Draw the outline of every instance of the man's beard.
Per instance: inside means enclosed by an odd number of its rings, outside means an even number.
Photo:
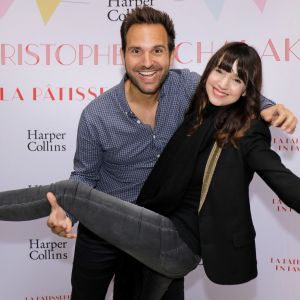
[[[148,95],[153,95],[157,93],[160,89],[164,82],[168,74],[169,70],[169,69],[164,73],[156,85],[156,88],[152,90],[149,91],[144,89],[143,88],[140,83],[138,79],[129,72],[128,72],[125,64],[125,68],[127,76],[130,80],[133,85],[142,93]],[[151,71],[152,69],[143,69],[146,71]],[[152,70],[155,71],[159,71],[161,70],[154,69]],[[144,71],[139,69],[138,71]],[[135,69],[133,72],[137,72]]]

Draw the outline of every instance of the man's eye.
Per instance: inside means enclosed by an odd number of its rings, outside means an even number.
[[[163,53],[163,50],[160,48],[158,48],[154,50],[154,52],[155,54],[159,54]]]
[[[140,50],[138,49],[132,49],[131,52],[133,54],[139,54],[140,52]]]

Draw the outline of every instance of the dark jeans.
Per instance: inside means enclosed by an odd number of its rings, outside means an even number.
[[[74,215],[83,225],[108,242],[132,256],[156,272],[170,278],[178,278],[182,277],[195,268],[200,260],[181,239],[173,223],[167,218],[154,212],[127,202],[121,200],[96,190],[84,184],[70,181],[64,181],[48,186],[44,186],[0,193],[0,220],[29,220],[47,216],[51,212],[46,196],[47,191],[52,191],[56,196],[60,205],[67,211]]]
[[[78,237],[76,243],[72,275],[72,300],[81,300],[85,299],[94,300],[104,300],[110,283],[114,275],[114,300],[136,300],[134,299],[144,300],[148,299],[152,300],[156,299],[169,300],[184,300],[184,285],[183,278],[174,280],[174,281],[162,276],[145,267],[143,269],[141,274],[133,274],[132,269],[132,262],[124,252],[108,243],[104,240],[93,233],[81,224],[78,225]],[[123,260],[128,263],[125,265]]]
[[[101,238],[97,236],[81,224],[78,225],[78,236],[76,242],[72,274],[72,300],[81,300],[85,299],[96,300],[104,300],[110,283],[120,264],[121,251]]]

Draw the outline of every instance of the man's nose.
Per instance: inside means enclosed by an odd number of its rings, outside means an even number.
[[[151,53],[147,52],[145,52],[143,58],[143,62],[144,66],[148,68],[152,66],[152,57]]]

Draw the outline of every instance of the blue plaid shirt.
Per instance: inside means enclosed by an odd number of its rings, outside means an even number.
[[[156,116],[156,124],[154,129],[139,120],[130,109],[125,96],[124,79],[116,86],[98,97],[83,110],[78,127],[77,146],[74,162],[74,170],[71,174],[70,179],[86,183],[104,192],[130,202],[135,202],[143,184],[164,148],[175,131],[183,120],[184,114],[188,107],[191,98],[200,79],[199,75],[186,69],[182,70],[170,70],[161,90]],[[264,99],[263,107],[270,105],[270,101]]]

